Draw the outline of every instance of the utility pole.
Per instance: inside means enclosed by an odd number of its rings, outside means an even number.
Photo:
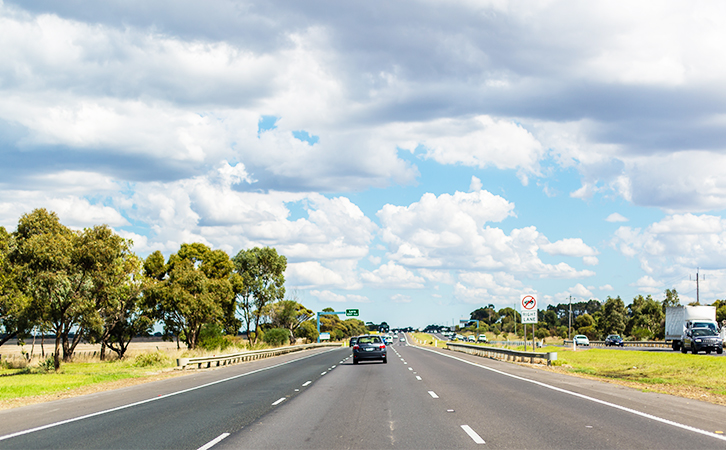
[[[572,316],[572,309],[571,307],[572,297],[570,294],[569,299],[569,311],[568,330],[568,340],[572,339],[571,338],[571,334]]]
[[[699,285],[700,277],[700,267],[697,267],[696,280],[696,289],[697,295],[696,304],[700,304],[700,283]],[[689,276],[689,281],[693,281],[690,275]],[[703,278],[705,281],[705,274]]]

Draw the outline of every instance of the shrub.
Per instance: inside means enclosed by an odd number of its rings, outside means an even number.
[[[633,329],[632,334],[632,335],[636,340],[640,341],[649,340],[652,336],[652,332],[649,330],[645,328],[638,327]]]
[[[158,351],[156,352],[140,354],[135,357],[133,365],[137,367],[144,367],[167,364],[171,359],[165,354]]]
[[[288,342],[289,338],[289,332],[287,329],[279,328],[273,328],[266,331],[262,337],[262,340],[269,345],[274,346],[281,346]]]
[[[223,333],[222,327],[215,323],[211,323],[203,325],[203,326],[200,332],[198,346],[206,350],[210,351],[218,349],[222,351],[226,349],[232,345],[231,340],[226,337]]]
[[[39,361],[38,365],[40,373],[46,373],[55,372],[55,368],[54,357],[50,356],[43,361]]]
[[[318,337],[317,327],[313,321],[306,321],[301,324],[295,332],[295,336],[297,337],[306,339],[309,342],[315,342]]]

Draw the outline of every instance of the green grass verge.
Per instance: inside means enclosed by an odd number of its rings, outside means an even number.
[[[37,367],[30,367],[23,369],[0,369],[0,401],[18,398],[54,394],[77,389],[85,386],[116,381],[131,378],[138,378],[148,376],[150,371],[158,371],[165,368],[171,367],[176,364],[172,359],[164,355],[156,356],[152,353],[126,360],[105,362],[86,362],[64,363],[58,372],[46,372]]]
[[[684,389],[693,389],[721,396],[726,392],[723,383],[723,375],[726,371],[726,358],[703,355],[682,354],[677,352],[670,353],[597,349],[574,351],[554,347],[546,351],[557,351],[558,355],[557,365],[566,372],[579,373],[606,379],[626,381],[648,385],[666,391]]]
[[[434,337],[427,333],[413,332],[415,333],[411,333],[413,337],[419,341],[420,341],[420,345],[428,345],[433,346],[436,339]],[[443,344],[439,344],[440,347]]]

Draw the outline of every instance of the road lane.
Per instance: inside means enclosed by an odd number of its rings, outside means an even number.
[[[240,429],[274,408],[273,403],[281,397],[292,398],[308,389],[301,386],[308,381],[314,382],[322,377],[319,373],[329,370],[347,356],[350,351],[341,347],[330,350],[310,352],[306,355],[298,354],[296,358],[277,359],[277,365],[271,360],[261,367],[242,365],[206,372],[202,378],[215,378],[212,382],[195,386],[184,391],[162,395],[157,400],[153,397],[132,406],[51,427],[0,441],[0,448],[92,448],[96,449],[137,448],[156,448],[197,449],[224,433]],[[24,413],[21,409],[10,410],[16,415]]]
[[[183,449],[266,448],[469,448],[485,446],[496,448],[726,448],[726,442],[719,440],[713,431],[726,428],[726,408],[659,394],[649,394],[618,386],[444,350],[418,348],[397,342],[389,347],[389,363],[369,362],[353,365],[348,347],[315,352],[303,356],[283,357],[211,371],[201,371],[191,376],[167,381],[186,385],[187,392],[172,391],[163,383],[156,387],[167,393],[134,406],[1,441],[0,448],[179,448]],[[9,428],[2,421],[37,410],[22,408],[0,414],[0,434],[6,435]],[[124,391],[129,399],[139,399],[141,386]],[[677,428],[679,423],[699,428],[695,430]],[[97,406],[86,405],[87,411],[99,411]],[[82,401],[71,404],[81,411]],[[65,403],[53,402],[53,410]]]
[[[396,344],[389,346],[389,363],[365,362],[355,365],[349,360],[317,382],[305,393],[285,403],[238,433],[233,433],[217,445],[213,449],[275,449],[294,448],[298,449],[359,448],[443,449],[472,447],[477,445],[462,427],[467,419],[448,412],[444,405],[430,395],[396,354],[400,346]]]
[[[409,346],[399,352],[421,377],[425,390],[434,390],[439,397],[459,413],[466,415],[490,447],[517,448],[680,448],[688,447],[725,448],[726,444],[714,431],[723,430],[726,408],[668,396],[642,393],[634,390],[595,381],[560,377],[554,374],[496,361],[445,351],[425,350]],[[584,398],[467,364],[455,359],[445,357],[436,353],[446,354],[533,380],[540,378],[558,389],[574,392],[580,390],[594,398],[601,398],[614,404],[625,404],[634,410],[657,416],[667,416],[671,420],[701,429],[706,427],[707,436]],[[679,406],[687,407],[679,412]]]

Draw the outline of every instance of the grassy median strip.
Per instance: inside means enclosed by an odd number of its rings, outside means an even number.
[[[629,351],[601,349],[578,350],[574,351],[557,347],[547,347],[540,351],[556,351],[558,355],[556,370],[561,372],[607,380],[649,391],[665,393],[722,404],[726,404],[726,387],[723,383],[723,375],[726,371],[726,358],[703,355],[682,354],[678,352],[669,353],[663,352]]]
[[[536,367],[566,374],[607,381],[647,391],[663,393],[726,405],[726,387],[722,381],[726,372],[726,357],[717,357],[703,354],[695,355],[675,352],[626,351],[613,349],[581,348],[573,352],[570,347],[550,346],[538,348],[537,352],[555,352],[559,355],[552,368],[540,365]],[[524,351],[524,346],[510,346],[510,349]]]

